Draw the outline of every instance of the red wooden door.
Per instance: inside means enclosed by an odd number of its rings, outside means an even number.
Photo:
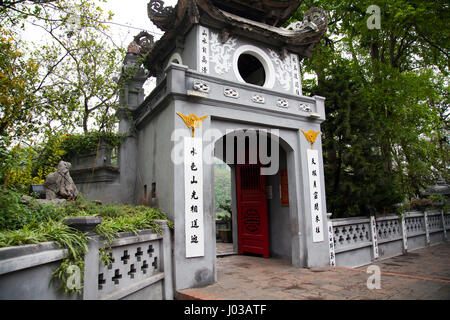
[[[238,219],[238,248],[239,254],[248,253],[260,254],[267,259],[269,256],[269,246],[268,223],[267,203],[265,181],[265,176],[260,175],[261,166],[256,164],[252,165],[245,164],[236,166],[237,203]]]

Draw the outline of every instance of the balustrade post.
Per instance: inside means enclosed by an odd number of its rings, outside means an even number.
[[[407,239],[408,236],[407,235],[406,217],[406,214],[402,215],[400,219],[401,219],[402,234],[403,246],[403,253],[406,254],[408,250]]]
[[[443,209],[441,209],[440,212],[441,212],[441,216],[443,229],[444,239],[447,240],[449,239],[447,239],[446,226],[445,221],[445,217]]]
[[[379,258],[378,243],[378,236],[377,232],[375,216],[371,215],[373,216],[370,216],[370,223],[372,239],[373,256],[375,260]]]
[[[161,220],[156,221],[162,229],[163,233],[163,237],[161,246],[161,267],[164,273],[164,279],[163,300],[173,300],[174,296],[173,284],[172,265],[172,250],[171,235],[171,231],[167,224],[167,221]]]
[[[428,215],[426,211],[424,211],[424,222],[426,237],[426,245],[429,246],[430,244],[430,234],[429,230]]]
[[[98,274],[100,259],[99,260],[100,237],[94,236],[88,243],[88,250],[85,255],[84,262],[85,262],[84,271],[83,299],[84,300],[94,300],[98,299]]]
[[[84,267],[83,274],[84,276],[82,300],[96,300],[98,297],[98,272],[100,260],[99,256],[100,242],[101,241],[99,236],[95,236],[94,228],[102,222],[102,218],[96,217],[72,217],[64,220],[64,223],[70,227],[83,232],[91,238],[87,244],[87,251],[84,257]]]
[[[332,213],[327,213],[328,223],[328,228],[329,246],[330,266],[336,266],[335,248],[334,243],[334,233],[333,226],[331,218]]]

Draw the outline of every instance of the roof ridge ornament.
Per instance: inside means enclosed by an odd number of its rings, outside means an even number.
[[[318,32],[322,29],[326,29],[327,25],[327,18],[326,11],[322,9],[315,7],[311,7],[305,14],[302,21],[297,21],[290,24],[286,27],[284,29],[288,30],[292,30],[296,32],[306,32],[311,31]]]
[[[154,13],[155,15],[160,14],[158,15],[163,15],[172,14],[174,10],[174,8],[172,7],[165,7],[164,5],[164,1],[160,0],[150,0],[150,1],[148,5],[148,11]]]
[[[200,13],[195,0],[189,0],[188,13],[192,23],[197,24],[199,23],[200,17]]]
[[[175,7],[164,7],[164,1],[160,0],[150,0],[147,7],[148,16],[153,23],[159,28],[164,31],[167,31],[175,20]]]
[[[147,32],[146,31],[142,31],[137,35],[135,36],[133,40],[128,47],[127,53],[132,53],[139,54],[143,56],[150,52],[153,47],[155,43],[154,41],[154,37]]]

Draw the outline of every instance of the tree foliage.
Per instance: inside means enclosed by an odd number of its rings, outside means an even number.
[[[118,93],[120,85],[117,80],[120,73],[121,62],[124,55],[124,49],[116,46],[108,32],[109,28],[105,22],[111,21],[112,13],[103,11],[94,0],[84,0],[75,2],[67,0],[38,2],[34,1],[16,1],[0,9],[0,18],[10,30],[15,30],[15,37],[19,38],[27,30],[39,31],[45,35],[37,43],[22,45],[23,49],[34,63],[34,82],[25,87],[34,95],[34,128],[39,127],[41,135],[48,136],[53,131],[63,130],[68,131],[81,128],[86,132],[93,129],[112,130],[115,124],[114,114],[118,104]],[[10,118],[12,123],[16,122],[14,118]]]
[[[53,39],[50,43],[40,47],[36,50],[34,56],[41,57],[42,71],[42,81],[40,89],[43,102],[52,110],[52,120],[56,120],[63,128],[80,127],[86,132],[94,128],[102,130],[112,130],[115,121],[114,114],[118,104],[119,83],[114,80],[119,76],[121,63],[124,53],[123,49],[115,46],[111,41],[108,35],[108,26],[101,22],[111,20],[112,13],[106,14],[90,0],[84,0],[75,4],[58,0],[57,23],[46,16],[43,23],[33,22],[46,32]],[[55,20],[55,14],[50,15]]]
[[[122,81],[127,81],[127,76],[117,80],[125,50],[113,44],[106,22],[111,21],[112,13],[103,11],[94,0],[84,0],[78,1],[60,0],[58,1],[3,1],[0,5],[0,83],[0,121],[1,151],[0,182],[6,187],[13,187],[26,190],[30,183],[40,183],[62,157],[61,138],[66,133],[82,130],[86,133],[92,131],[113,132],[116,124],[115,111],[118,106],[118,94]],[[45,35],[36,42],[25,41],[23,36],[30,31]]]
[[[33,93],[33,87],[37,80],[38,64],[32,59],[27,59],[22,52],[18,49],[20,42],[15,40],[13,34],[0,26],[0,135],[4,137],[17,138],[32,133],[35,127],[34,114],[41,111],[36,105],[36,100]]]
[[[315,50],[312,59],[304,60],[303,73],[315,73],[317,79],[305,81],[305,91],[326,97],[327,120],[323,123],[324,149],[328,210],[338,217],[392,211],[392,205],[418,194],[420,189],[434,182],[439,174],[448,177],[448,85],[449,7],[445,1],[422,1],[406,0],[392,1],[306,0],[291,20],[300,19],[307,8],[317,6],[328,10],[330,15],[328,32]],[[380,7],[381,29],[369,29],[367,22],[372,13],[366,11],[371,4]]]
[[[227,165],[217,165],[217,163],[214,167],[215,197],[215,212],[219,212],[224,209],[221,207],[227,205],[227,202],[231,201],[231,180],[230,171]]]

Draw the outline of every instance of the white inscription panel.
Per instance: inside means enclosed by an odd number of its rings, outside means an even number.
[[[202,139],[198,138],[184,137],[185,183],[185,217],[186,249],[186,258],[200,257],[204,256],[204,231],[203,208],[203,169],[202,146]]]
[[[324,240],[323,225],[324,227],[323,220],[322,209],[321,188],[318,150],[307,149],[308,166],[308,170],[310,191],[310,196],[312,227],[313,242],[320,242]]]

